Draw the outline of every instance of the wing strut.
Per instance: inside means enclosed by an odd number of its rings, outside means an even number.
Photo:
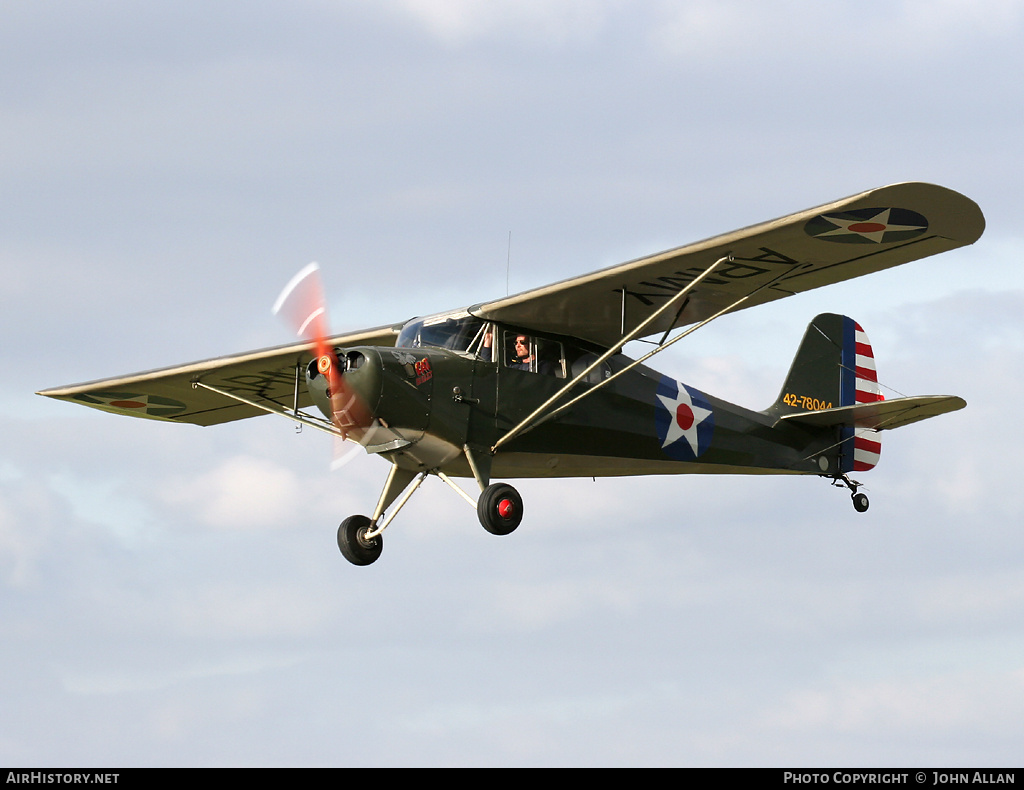
[[[791,272],[787,271],[764,283],[702,321],[690,327],[677,336],[666,342],[664,336],[656,348],[569,401],[545,414],[543,412],[547,409],[581,379],[633,338],[653,319],[668,308],[720,264],[731,260],[733,256],[729,255],[718,260],[707,270],[676,295],[619,343],[604,354],[584,371],[563,387],[530,415],[499,439],[492,448],[492,454],[504,443],[536,427],[557,415],[638,365],[724,314],[734,309],[762,290],[773,285]]]
[[[733,256],[729,253],[716,261],[621,339],[519,423],[499,439],[491,449],[492,454],[502,445],[519,435],[533,428],[578,400],[582,395],[547,415],[543,414],[573,387],[595,369],[609,358],[619,352],[624,345],[640,336],[644,330],[664,313],[682,302],[686,298],[690,291],[722,264],[733,261]],[[699,327],[748,298],[757,291],[753,291],[742,299],[694,327]],[[667,344],[663,343],[654,351],[644,357],[646,359],[666,347],[679,338]],[[585,395],[611,380],[614,376],[603,381],[583,395]],[[623,301],[623,323],[625,318]]]
[[[302,425],[307,425],[344,439],[344,434],[329,422],[297,410],[297,397],[296,401],[296,408],[294,412],[282,406],[275,401],[269,401],[273,406],[255,401],[223,389],[205,383],[197,378],[191,382],[193,388],[202,388],[228,398],[253,407],[268,413],[281,415]]]

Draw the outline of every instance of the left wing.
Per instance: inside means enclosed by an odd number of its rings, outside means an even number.
[[[44,390],[36,394],[81,404],[118,414],[208,426],[267,413],[259,409],[192,385],[197,380],[254,401],[290,410],[295,405],[296,377],[313,357],[314,343],[303,342],[125,376]],[[361,345],[394,346],[401,325],[374,328],[331,337],[326,341],[332,345]],[[303,409],[312,403],[302,377],[298,391],[298,406]]]
[[[921,183],[902,183],[872,190],[785,217],[473,307],[470,312],[482,318],[504,322],[526,329],[584,338],[609,348],[720,258],[731,253],[734,260],[716,269],[689,293],[679,311],[670,310],[649,326],[647,334],[664,333],[672,328],[697,323],[733,305],[740,298],[752,293],[741,309],[875,272],[975,242],[984,230],[985,220],[978,206],[965,196],[943,187]]]

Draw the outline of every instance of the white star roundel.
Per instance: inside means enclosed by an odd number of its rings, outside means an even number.
[[[923,234],[928,230],[928,220],[922,215],[908,209],[885,207],[859,209],[820,215],[809,220],[805,226],[805,233],[819,240],[849,244],[884,244],[907,241]]]
[[[655,418],[657,434],[666,455],[678,460],[694,460],[705,452],[710,446],[714,427],[714,412],[706,397],[698,390],[663,376],[658,387],[655,401],[656,411]]]

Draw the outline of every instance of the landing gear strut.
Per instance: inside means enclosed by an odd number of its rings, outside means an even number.
[[[479,497],[475,500],[439,469],[415,472],[393,466],[372,517],[357,515],[344,519],[338,530],[338,547],[348,561],[359,566],[369,565],[380,557],[382,550],[382,533],[428,475],[434,474],[458,493],[476,510],[482,526],[489,532],[496,535],[506,535],[518,528],[523,516],[523,501],[517,490],[507,483],[486,484],[488,480],[479,473],[479,467],[467,449],[466,454],[481,490]],[[386,517],[383,512],[394,505]]]
[[[343,521],[338,530],[338,546],[344,557],[355,565],[362,566],[369,565],[378,559],[382,551],[382,532],[427,476],[426,472],[417,473],[399,469],[394,465],[390,472],[372,518],[361,515],[352,516]],[[398,501],[394,509],[387,517],[382,519],[384,509],[394,502],[404,488],[404,493]]]
[[[862,493],[858,493],[858,489],[862,484],[850,478],[846,473],[833,477],[833,486],[840,486],[844,485],[850,489],[852,502],[856,511],[862,513],[867,511],[869,507],[869,500],[866,494]]]

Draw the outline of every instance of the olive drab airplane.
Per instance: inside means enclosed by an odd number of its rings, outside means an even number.
[[[645,365],[646,360],[719,316],[906,263],[975,242],[984,230],[984,217],[975,202],[945,187],[901,182],[724,235],[464,309],[340,335],[329,333],[315,264],[308,267],[290,283],[274,308],[294,321],[302,342],[142,373],[46,390],[40,394],[126,415],[207,426],[270,412],[358,443],[391,464],[373,513],[345,518],[338,530],[339,549],[352,564],[368,565],[380,557],[383,531],[428,475],[439,477],[472,504],[484,529],[500,536],[514,531],[524,515],[523,501],[507,478],[680,474],[799,474],[820,476],[850,491],[856,511],[867,511],[868,501],[851,475],[872,469],[879,460],[881,432],[965,407],[965,401],[955,396],[883,397],[869,338],[856,320],[826,313],[811,320],[776,400],[760,412],[736,406]],[[651,351],[632,361],[620,351],[636,339],[653,339]],[[451,478],[469,478],[480,490],[472,497]]]

